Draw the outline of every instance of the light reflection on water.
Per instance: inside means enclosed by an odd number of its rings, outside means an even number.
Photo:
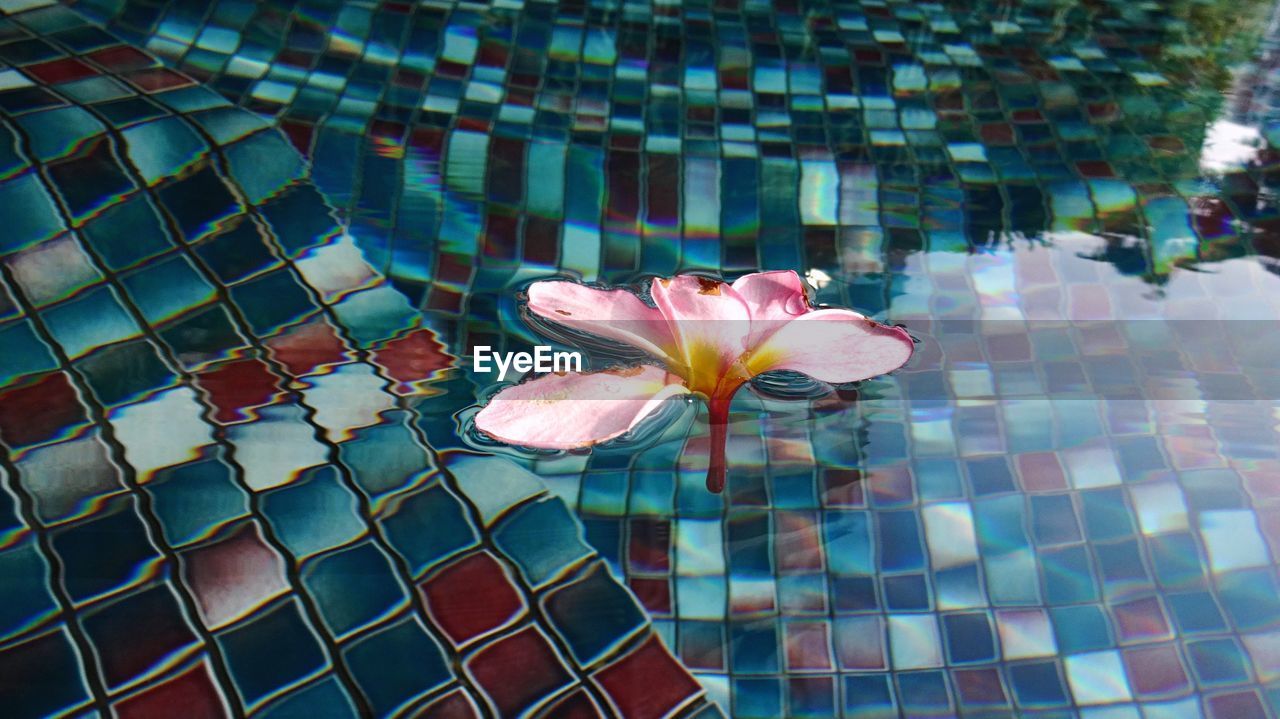
[[[243,709],[317,695],[382,713],[428,704],[453,676],[440,657],[460,655],[416,605],[414,584],[455,554],[495,552],[521,587],[589,584],[535,551],[592,561],[529,477],[467,460],[476,448],[528,467],[573,508],[587,539],[646,607],[665,642],[732,716],[1040,715],[1274,717],[1280,676],[1278,437],[1276,220],[1275,29],[1260,3],[808,3],[630,6],[390,4],[339,12],[271,3],[192,16],[186,6],[87,2],[76,5],[236,103],[277,123],[309,160],[314,189],[282,138],[208,92],[166,97],[184,118],[146,124],[152,99],[97,106],[104,84],[56,91],[87,114],[50,109],[25,73],[0,69],[4,128],[23,157],[0,155],[6,217],[52,217],[8,232],[0,320],[24,359],[5,366],[0,387],[74,362],[70,378],[2,417],[14,521],[0,527],[4,566],[33,581],[6,585],[0,654],[14,637],[80,644],[89,680],[59,673],[43,687],[54,711],[108,703],[179,664],[206,667]],[[921,342],[917,359],[901,372],[828,395],[772,377],[734,403],[726,493],[706,493],[707,425],[690,407],[676,407],[628,443],[587,453],[528,453],[474,442],[465,419],[493,384],[447,364],[476,344],[520,350],[538,336],[519,311],[518,288],[560,274],[615,283],[692,270],[727,276],[774,267],[801,270],[823,301],[907,326]],[[4,63],[22,65],[69,16],[37,7],[35,19],[0,26]],[[418,647],[422,675],[388,689],[386,658]],[[136,606],[170,628],[151,645],[124,631]],[[559,631],[579,613],[531,619],[570,657]],[[111,169],[75,174],[58,163],[85,152]],[[85,133],[103,123],[133,126],[85,145]],[[523,545],[498,528],[527,519]],[[48,419],[59,400],[84,412]],[[139,645],[141,660],[112,653]],[[23,170],[28,154],[48,171]]]

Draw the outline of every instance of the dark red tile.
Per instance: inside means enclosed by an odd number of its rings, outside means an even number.
[[[151,67],[157,64],[154,59],[137,49],[130,46],[123,45],[95,51],[86,57],[113,72],[121,72]]]
[[[385,369],[388,376],[397,383],[393,389],[399,393],[406,394],[412,392],[416,383],[434,378],[440,370],[450,367],[453,363],[453,357],[446,352],[444,346],[430,329],[420,328],[388,342],[374,352],[372,360]]]
[[[215,410],[213,418],[219,423],[228,424],[253,419],[255,414],[243,411],[249,408],[262,406],[273,401],[280,391],[277,385],[280,378],[273,374],[265,362],[257,359],[244,359],[228,362],[196,375],[195,382],[207,395]]]
[[[1148,139],[1148,144],[1152,149],[1175,155],[1181,155],[1186,153],[1186,146],[1180,138],[1170,135],[1152,137]]]
[[[0,437],[11,449],[51,439],[70,427],[87,421],[87,415],[77,393],[64,372],[52,372],[32,382],[0,392]]]
[[[482,634],[492,631],[511,622],[524,613],[525,605],[523,598],[498,560],[486,552],[480,552],[460,559],[446,566],[421,583],[419,588],[432,620],[455,644],[462,645]]]
[[[1004,705],[1008,703],[1007,697],[998,670],[991,668],[977,669],[955,670],[953,673],[960,702],[967,705]]]
[[[1121,113],[1117,104],[1110,102],[1105,102],[1101,103],[1091,103],[1086,108],[1091,121],[1103,123],[1112,122],[1121,119]]]
[[[1251,691],[1245,691],[1229,694],[1215,696],[1208,699],[1209,716],[1213,719],[1266,719],[1268,715],[1256,693]]]
[[[481,715],[471,698],[462,690],[457,690],[440,698],[414,713],[414,719],[479,719]]]
[[[907,466],[880,467],[870,471],[865,480],[865,484],[869,489],[871,498],[876,506],[886,507],[891,506],[904,506],[912,504],[915,498],[914,491],[915,484],[912,478],[910,470]]]
[[[1173,637],[1170,626],[1159,601],[1155,596],[1115,605],[1112,608],[1121,641],[1161,639]]]
[[[714,625],[702,623],[697,631],[687,627],[679,633],[679,651],[681,661],[689,668],[718,671],[724,671],[725,667],[724,644],[721,633]]]
[[[1078,161],[1076,166],[1081,175],[1087,178],[1108,178],[1115,177],[1115,173],[1110,164],[1104,161]]]
[[[831,650],[831,643],[827,624],[822,620],[811,622],[790,622],[785,625],[786,665],[789,671],[832,671]]]
[[[280,336],[269,339],[266,343],[275,359],[283,365],[291,377],[300,377],[310,373],[320,366],[345,361],[347,357],[345,345],[335,332],[332,326],[322,321],[314,321],[290,329]]]
[[[159,665],[167,658],[176,655],[197,642],[193,629],[185,619],[182,609],[173,593],[164,585],[158,585],[144,591],[127,597],[87,614],[81,623],[96,650],[101,671],[110,687],[118,687]]]
[[[605,715],[601,712],[599,708],[586,691],[579,689],[554,704],[545,714],[546,719],[603,719]]]
[[[1128,668],[1132,686],[1139,695],[1148,696],[1171,695],[1181,692],[1189,687],[1189,679],[1175,646],[1171,645],[1164,645],[1129,649],[1124,652],[1124,661]]]
[[[835,507],[839,506],[856,507],[865,506],[865,498],[863,488],[861,471],[854,469],[823,469],[822,474],[824,486],[823,495],[823,505],[827,507]]]
[[[1017,470],[1023,489],[1028,492],[1048,492],[1067,489],[1067,484],[1065,475],[1056,455],[1052,452],[1021,453],[1016,458]]]
[[[531,216],[526,221],[524,228],[524,258],[528,263],[549,265],[555,263],[559,256],[560,236],[560,227],[558,223],[548,219]]]
[[[1008,123],[993,123],[982,125],[980,129],[980,136],[984,144],[999,146],[1014,144],[1015,140],[1013,129]]]
[[[307,159],[311,159],[311,146],[314,134],[314,126],[306,122],[286,120],[280,122],[280,127],[296,150]]]
[[[775,547],[777,567],[782,571],[795,572],[810,570],[821,570],[823,566],[822,538],[820,534],[817,516],[810,513],[786,511],[777,511],[775,515]]]
[[[634,519],[629,522],[630,538],[628,545],[628,557],[629,567],[634,571],[664,573],[670,571],[671,529],[669,521],[642,519]]]
[[[630,588],[645,609],[651,613],[662,615],[670,614],[672,610],[669,578],[654,578],[632,577],[627,580]]]
[[[55,84],[90,77],[98,74],[97,70],[75,58],[64,58],[56,60],[26,66],[21,69],[32,77],[46,84]]]
[[[126,73],[123,77],[143,91],[151,93],[194,84],[190,78],[170,70],[159,68],[150,68]]]
[[[502,638],[482,648],[465,661],[465,668],[485,695],[499,716],[506,717],[518,715],[571,682],[570,675],[545,637],[531,626]]]
[[[997,362],[1006,361],[1014,361],[1021,362],[1033,360],[1033,355],[1029,337],[1024,334],[999,334],[986,337],[985,343],[990,359]]]
[[[692,677],[667,651],[656,636],[651,637],[628,655],[596,672],[593,677],[619,712],[628,719],[660,719],[698,694],[700,687]]]
[[[215,686],[205,664],[201,663],[159,684],[118,702],[113,707],[117,719],[168,719],[179,716],[189,719],[220,719],[229,715],[221,696]]]
[[[430,291],[427,298],[426,309],[454,314],[459,314],[463,306],[463,294],[455,290],[435,285]]]

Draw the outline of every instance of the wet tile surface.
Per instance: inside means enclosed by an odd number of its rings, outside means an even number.
[[[174,711],[455,716],[705,716],[708,697],[733,716],[1276,716],[1280,702],[1276,398],[1277,229],[1271,46],[1242,42],[1265,29],[1268,7],[902,3],[493,4],[185,4],[0,2],[0,343],[1,532],[0,689],[17,717],[102,711],[145,717]],[[535,340],[516,310],[516,291],[528,280],[560,273],[616,283],[689,269],[728,275],[774,267],[804,270],[819,299],[907,325],[921,345],[905,370],[814,401],[745,393],[735,403],[726,494],[705,493],[706,427],[690,416],[644,446],[587,455],[528,455],[475,444],[464,414],[490,389],[491,378],[447,366],[478,343],[515,350]],[[143,642],[120,629],[142,615],[152,630]],[[461,585],[486,587],[484,602],[460,603]]]

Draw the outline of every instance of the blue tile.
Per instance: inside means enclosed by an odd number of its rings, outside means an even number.
[[[779,672],[779,663],[780,649],[775,620],[763,620],[737,621],[731,625],[729,641],[732,671],[737,674],[771,674]]]
[[[912,574],[913,575],[888,576],[881,579],[886,606],[889,610],[928,610],[931,606],[931,601],[929,587],[924,575]]]
[[[260,715],[266,719],[292,719],[297,717],[314,716],[334,717],[334,719],[357,719],[361,716],[354,703],[339,680],[332,675],[290,692],[280,699],[266,705]]]
[[[772,529],[771,513],[759,511],[736,511],[729,516],[725,529],[728,552],[728,561],[731,572],[736,575],[767,575],[773,572]]]
[[[1155,574],[1161,585],[1170,589],[1188,589],[1205,587],[1208,571],[1200,558],[1201,552],[1195,539],[1190,532],[1174,532],[1148,538],[1146,542]]]
[[[924,672],[905,672],[897,674],[898,692],[903,709],[907,712],[940,715],[951,713],[951,702],[945,671],[926,671]]]
[[[88,244],[101,258],[108,269],[121,270],[173,248],[172,242],[163,228],[155,209],[146,195],[138,194],[104,210],[101,215],[88,221],[81,230]]]
[[[775,717],[783,716],[781,682],[776,678],[739,678],[732,681],[734,704],[731,714],[734,718],[753,719],[771,719]]]
[[[297,481],[263,495],[262,510],[282,543],[296,557],[300,559],[347,543],[366,534],[368,530],[358,511],[358,501],[356,495],[344,485],[335,466],[326,465],[305,471]],[[313,521],[316,516],[326,517],[324,522]]]
[[[1226,631],[1228,627],[1213,595],[1207,591],[1192,592],[1164,595],[1171,609],[1175,626],[1180,634],[1189,634]]]
[[[34,173],[27,172],[11,179],[0,180],[0,210],[9,220],[0,242],[0,255],[16,251],[50,239],[65,228],[53,201]]]
[[[111,502],[104,512],[86,521],[53,534],[52,544],[63,562],[65,583],[69,593],[75,600],[80,601],[111,591],[136,581],[145,574],[145,566],[161,561],[161,556],[156,548],[151,544],[146,526],[136,512],[134,498],[122,498]]]
[[[543,599],[543,606],[554,630],[567,644],[575,660],[583,666],[592,665],[614,646],[643,626],[644,616],[632,597],[608,572],[604,565],[596,563],[578,580],[554,590]]]
[[[1124,492],[1120,488],[1091,490],[1080,493],[1086,530],[1090,540],[1109,540],[1132,535],[1135,530],[1131,516],[1126,504]]]
[[[899,716],[898,707],[895,700],[889,675],[883,674],[870,674],[868,675],[849,675],[842,677],[843,683],[842,691],[844,716],[857,719],[891,719]]]
[[[443,650],[416,620],[407,618],[358,641],[344,650],[344,657],[361,691],[377,716],[389,716],[404,709],[414,699],[441,686],[453,678]]]
[[[390,544],[407,559],[415,577],[440,561],[478,543],[479,535],[466,516],[464,505],[452,494],[439,485],[416,493],[396,503],[380,521],[383,526]]]
[[[878,544],[880,569],[884,572],[919,570],[924,568],[924,554],[918,517],[914,511],[890,511],[877,513],[879,528]]]
[[[304,619],[296,600],[289,599],[257,615],[253,620],[220,634],[217,640],[223,651],[235,688],[244,702],[252,705],[308,675],[325,667],[327,661],[318,639]]]
[[[325,623],[335,635],[340,636],[362,627],[407,605],[409,600],[407,591],[396,578],[391,561],[373,542],[362,542],[333,553],[324,555],[307,562],[301,573],[302,580],[308,591],[315,599]],[[351,591],[351,587],[360,587],[360,592]]]
[[[1008,666],[1010,683],[1019,706],[1026,708],[1048,708],[1067,704],[1068,700],[1057,663],[1052,661],[1031,663]]]
[[[950,663],[984,662],[993,661],[997,658],[996,647],[988,616],[983,613],[967,613],[943,615],[943,631]]]
[[[1277,584],[1274,569],[1270,568],[1235,571],[1218,577],[1217,582],[1219,590],[1218,595],[1223,607],[1234,625],[1243,631],[1253,631],[1280,627],[1280,588]]]
[[[531,585],[539,586],[590,554],[590,550],[583,542],[578,525],[559,499],[539,501],[522,507],[500,523],[493,534],[494,541],[500,550],[513,560],[523,576]]]
[[[5,601],[0,603],[0,638],[4,638],[29,628],[52,617],[60,609],[48,586],[53,577],[51,569],[32,540],[28,540],[0,552],[0,576],[5,577]]]
[[[1100,606],[1087,604],[1074,606],[1056,607],[1050,610],[1058,648],[1061,653],[1069,654],[1111,647],[1114,642],[1107,618]]]
[[[1042,550],[1040,554],[1040,563],[1046,589],[1046,598],[1050,604],[1065,604],[1090,601],[1096,601],[1099,595],[1098,587],[1094,578],[1087,550],[1081,546],[1069,546],[1050,550]]]
[[[181,546],[208,536],[219,527],[232,520],[246,515],[249,510],[248,496],[234,481],[231,467],[216,458],[210,458],[158,470],[145,488],[153,497],[152,508],[160,522],[165,538],[171,546]]]
[[[1030,496],[1032,515],[1032,535],[1038,545],[1055,545],[1080,541],[1082,537],[1070,495]]]
[[[1188,659],[1199,685],[1203,688],[1244,682],[1249,680],[1248,664],[1242,650],[1234,640],[1229,638],[1205,639],[1188,641],[1186,645]]]
[[[4,677],[6,688],[21,687],[21,691],[5,691],[5,714],[16,719],[31,719],[63,713],[87,703],[90,698],[86,683],[80,669],[82,660],[63,627],[0,649],[0,676]]]

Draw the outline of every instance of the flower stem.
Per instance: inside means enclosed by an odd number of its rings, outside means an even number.
[[[710,439],[710,459],[706,481],[708,491],[718,494],[724,490],[726,475],[726,461],[727,431],[731,396],[724,398],[715,398],[709,399],[709,418],[711,434]]]

